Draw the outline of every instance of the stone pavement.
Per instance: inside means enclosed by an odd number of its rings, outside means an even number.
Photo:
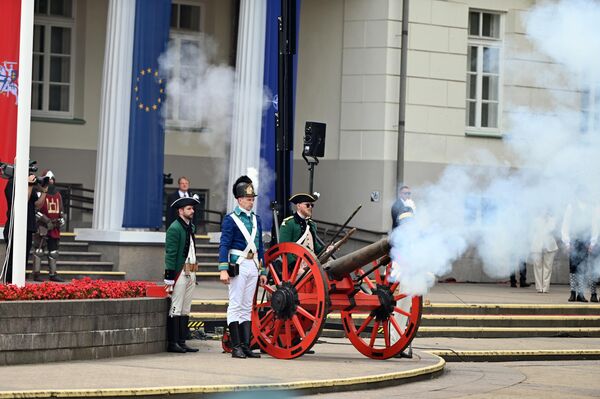
[[[236,360],[221,352],[220,341],[188,341],[201,351],[194,354],[174,354],[166,353],[89,361],[77,361],[28,365],[6,366],[0,370],[0,398],[32,397],[33,392],[22,392],[36,390],[36,397],[114,397],[132,395],[144,397],[161,397],[172,394],[184,397],[196,397],[209,393],[255,389],[301,389],[303,393],[333,390],[377,388],[384,384],[396,384],[439,374],[444,367],[444,360],[430,353],[436,351],[493,351],[498,352],[520,350],[526,351],[547,350],[577,351],[584,350],[600,352],[600,338],[533,338],[495,339],[417,338],[413,341],[414,355],[413,359],[394,359],[378,361],[364,357],[345,339],[323,338],[315,347],[316,354],[292,360],[280,360],[264,355],[262,359]],[[538,294],[534,288],[512,288],[505,284],[468,284],[446,283],[437,285],[424,298],[433,304],[446,303],[476,303],[567,304],[568,286],[552,286],[550,294]],[[225,287],[215,282],[200,282],[195,292],[195,299],[225,299],[227,292]],[[275,397],[281,397],[280,391]]]

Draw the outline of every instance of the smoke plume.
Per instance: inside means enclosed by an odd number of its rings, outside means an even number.
[[[571,0],[543,3],[531,9],[525,21],[528,38],[536,50],[555,64],[531,62],[535,75],[511,65],[511,60],[504,59],[505,74],[525,74],[534,81],[532,86],[543,88],[544,104],[523,106],[505,103],[503,140],[506,158],[498,158],[482,151],[468,155],[465,165],[449,165],[437,183],[415,189],[419,209],[414,218],[392,232],[392,258],[398,263],[392,274],[402,282],[402,290],[411,294],[425,294],[437,278],[451,271],[453,263],[472,247],[483,262],[483,271],[492,278],[505,278],[530,255],[532,230],[536,219],[551,214],[557,221],[555,233],[560,246],[561,224],[568,204],[581,211],[572,220],[570,226],[571,239],[590,240],[600,198],[600,28],[600,4],[594,1]],[[528,59],[527,54],[520,54],[520,59]]]

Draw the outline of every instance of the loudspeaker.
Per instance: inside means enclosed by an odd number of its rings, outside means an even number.
[[[324,157],[325,147],[325,142],[326,124],[324,123],[307,121],[305,127],[303,154],[306,156],[319,157]]]

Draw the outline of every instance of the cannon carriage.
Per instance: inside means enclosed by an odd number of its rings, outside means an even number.
[[[372,359],[387,359],[396,355],[406,348],[417,333],[422,311],[422,296],[406,296],[399,291],[400,283],[391,280],[391,262],[389,257],[390,245],[385,238],[368,246],[322,265],[314,253],[295,243],[281,243],[273,246],[265,254],[265,265],[267,269],[269,284],[257,290],[252,315],[253,340],[263,351],[276,358],[290,359],[298,357],[307,352],[316,342],[320,336],[330,313],[339,311],[345,334],[359,352]]]

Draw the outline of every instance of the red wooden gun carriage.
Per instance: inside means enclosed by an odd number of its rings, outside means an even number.
[[[325,325],[328,314],[340,311],[342,324],[346,335],[359,352],[373,359],[387,359],[403,351],[410,343],[417,333],[422,311],[422,296],[409,297],[399,292],[399,283],[391,281],[390,245],[386,238],[344,256],[321,265],[314,253],[295,243],[280,243],[270,248],[264,255],[270,284],[257,290],[252,316],[253,343],[258,344],[263,351],[276,358],[291,359],[302,355],[312,347],[320,336]]]

